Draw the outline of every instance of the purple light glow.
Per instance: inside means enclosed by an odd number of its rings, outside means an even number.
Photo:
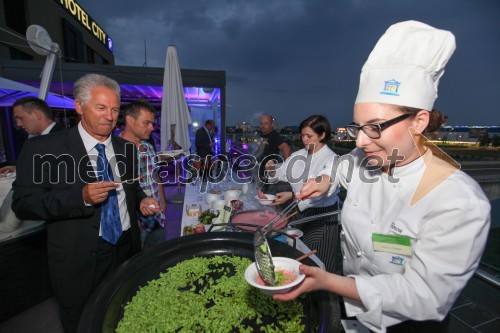
[[[163,86],[145,85],[133,85],[121,84],[121,98],[124,103],[140,98],[145,98],[154,103],[158,103],[162,98]],[[214,104],[220,100],[220,88],[187,87],[184,87],[184,92],[188,105],[201,107]],[[73,82],[66,82],[62,84],[59,82],[52,82],[50,88],[50,92],[57,94],[62,94],[64,90],[65,95],[70,97],[73,89]],[[40,82],[22,82],[32,86],[38,88]]]

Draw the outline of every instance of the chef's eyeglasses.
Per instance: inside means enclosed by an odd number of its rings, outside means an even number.
[[[353,124],[347,125],[345,126],[348,134],[351,138],[356,139],[359,132],[361,129],[370,139],[377,139],[381,137],[381,132],[385,129],[413,115],[410,113],[406,113],[380,124],[366,124],[361,126]]]

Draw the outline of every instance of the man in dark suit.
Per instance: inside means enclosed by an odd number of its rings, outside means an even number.
[[[14,118],[18,127],[22,127],[28,134],[29,138],[39,135],[43,135],[56,132],[63,129],[61,125],[53,121],[52,116],[52,111],[46,102],[36,97],[25,97],[19,99],[12,105]],[[11,162],[0,169],[0,173],[2,173],[16,170],[15,164]]]
[[[17,126],[21,127],[27,132],[30,137],[34,136],[48,134],[62,129],[62,126],[54,122],[52,118],[52,111],[46,102],[36,97],[25,97],[18,100],[12,105],[14,118],[16,121]]]
[[[201,161],[202,169],[206,171],[210,165],[211,157],[213,153],[212,148],[214,144],[212,140],[211,132],[215,126],[215,122],[212,120],[207,120],[204,125],[204,126],[197,130],[195,139],[196,153],[200,157]],[[206,172],[202,172],[202,176],[206,176]]]
[[[136,149],[134,144],[110,135],[115,126],[120,106],[120,88],[116,81],[98,74],[87,74],[74,83],[75,110],[81,115],[81,122],[72,129],[34,138],[25,143],[17,164],[17,176],[13,186],[14,192],[12,208],[19,219],[42,219],[47,221],[49,270],[55,296],[59,304],[61,321],[65,332],[75,332],[82,312],[88,297],[101,281],[119,265],[140,249],[140,236],[136,210],[145,215],[152,215],[159,211],[158,201],[146,196],[139,186],[136,176]]]

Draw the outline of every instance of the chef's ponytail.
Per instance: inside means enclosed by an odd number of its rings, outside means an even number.
[[[432,111],[429,111],[429,122],[426,128],[423,132],[424,133],[433,133],[439,131],[439,129],[443,126],[447,119],[447,116],[443,115],[439,110],[434,108]],[[415,115],[422,110],[422,109],[403,106],[398,106],[398,107],[402,112],[407,113],[414,115]]]

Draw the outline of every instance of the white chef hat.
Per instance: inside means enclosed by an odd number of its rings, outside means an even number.
[[[355,103],[368,102],[385,103],[417,108],[432,111],[434,102],[437,97],[438,82],[444,72],[444,68],[455,49],[455,38],[451,32],[438,29],[417,21],[407,21],[392,25],[379,40],[372,51],[362,69],[358,94]]]

